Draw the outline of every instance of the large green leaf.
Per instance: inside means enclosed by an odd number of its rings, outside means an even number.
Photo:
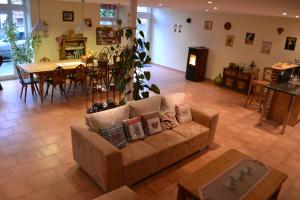
[[[143,63],[144,61],[146,56],[146,52],[140,52],[139,54],[139,58]]]
[[[151,77],[151,73],[148,71],[144,71],[144,73],[146,80],[148,80],[149,81]]]
[[[129,39],[133,34],[133,33],[132,29],[128,28],[129,29],[126,29],[125,33],[126,39]]]
[[[141,38],[137,39],[137,42],[142,49],[144,46],[144,44]]]
[[[139,35],[143,38],[145,38],[144,33],[143,31],[139,31]]]
[[[149,52],[150,48],[150,42],[145,42],[144,45],[145,47]]]
[[[145,61],[144,62],[145,64],[149,64],[151,61],[151,60],[150,56],[147,56]]]
[[[141,21],[138,17],[137,20],[138,24],[141,24]]]
[[[142,92],[141,94],[143,98],[148,98],[149,96],[149,91],[144,91],[146,92]]]
[[[150,88],[150,92],[151,91],[157,94],[160,94],[160,90],[157,85],[153,84],[152,84]]]

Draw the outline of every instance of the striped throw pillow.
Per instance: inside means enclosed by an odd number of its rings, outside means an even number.
[[[128,144],[127,140],[126,139],[124,130],[123,123],[117,123],[111,127],[105,128],[101,128],[99,132],[100,135],[116,147],[120,149],[127,146]]]

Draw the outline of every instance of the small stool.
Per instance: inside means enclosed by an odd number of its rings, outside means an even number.
[[[124,186],[111,192],[105,194],[93,200],[139,200],[139,198],[136,193],[126,186]]]

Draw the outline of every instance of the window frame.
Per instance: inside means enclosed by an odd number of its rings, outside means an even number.
[[[104,4],[100,4],[98,14],[99,12],[99,21],[98,25],[103,26],[113,26],[117,24],[115,23],[119,20],[120,10],[120,4],[114,4],[116,7],[115,13],[116,13],[114,17],[101,17],[100,13],[101,5],[102,5]],[[101,24],[101,21],[110,22],[111,22],[111,25],[103,24]]]

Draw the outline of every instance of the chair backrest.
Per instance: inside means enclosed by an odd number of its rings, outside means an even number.
[[[16,66],[16,69],[20,83],[23,85],[25,84],[24,80],[22,76],[22,73],[20,68]]]
[[[44,57],[40,59],[40,62],[50,62],[50,59],[46,57]]]
[[[59,66],[52,72],[52,81],[54,85],[60,85],[64,83],[65,79],[65,73],[63,68]]]
[[[251,81],[256,80],[258,79],[259,75],[259,73],[260,69],[256,68],[254,68],[251,76]]]
[[[263,76],[262,80],[272,82],[272,75],[273,71],[271,67],[265,67],[264,70]]]
[[[3,61],[4,60],[2,56],[0,54],[0,67],[2,65]]]
[[[81,81],[85,79],[86,77],[86,67],[83,65],[81,64],[74,69],[75,79],[77,81]]]

